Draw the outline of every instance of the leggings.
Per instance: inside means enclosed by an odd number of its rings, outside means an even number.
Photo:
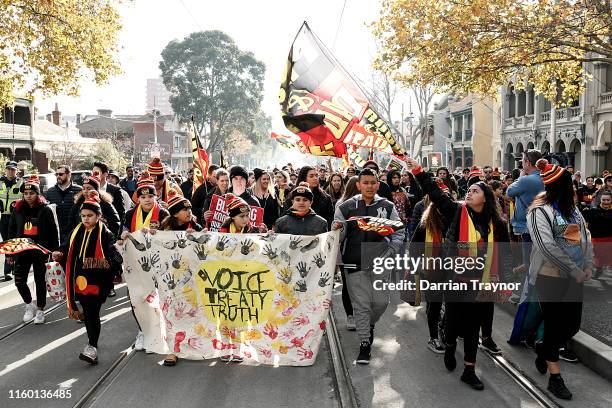
[[[439,338],[439,325],[441,314],[442,302],[436,302],[428,301],[426,305],[426,313],[429,331],[430,337],[431,339],[435,339]]]
[[[135,321],[136,321],[137,325],[139,329],[139,331],[142,331],[142,329],[135,314],[134,307],[131,301],[130,295],[129,293],[129,289],[127,289],[127,296],[130,301],[131,307],[131,311]]]
[[[494,302],[483,302],[482,309],[481,319],[480,323],[481,333],[483,338],[488,338],[492,336],[492,328],[494,316]]]
[[[38,308],[44,309],[46,302],[47,293],[46,286],[46,271],[45,266],[48,256],[44,255],[37,251],[29,250],[18,254],[15,258],[15,285],[24,302],[28,304],[32,302],[32,296],[27,283],[30,267],[33,267],[36,292],[36,301]]]
[[[346,280],[346,273],[342,267],[340,267],[341,276],[342,280],[342,301],[345,312],[347,316],[352,316],[353,314],[353,309],[351,299],[349,294],[347,285]]]
[[[576,301],[580,299],[582,290],[582,284],[577,284],[573,278],[562,278],[539,275],[536,282],[536,286],[540,302],[544,327],[543,344],[542,346],[541,357],[550,362],[557,362],[559,359],[559,348],[565,346],[566,342],[574,336],[578,331],[580,327],[582,308],[582,302]]]
[[[85,324],[89,341],[89,345],[97,348],[97,345],[101,329],[100,312],[103,301],[96,299],[94,300],[81,300],[80,303],[82,307],[85,318]]]

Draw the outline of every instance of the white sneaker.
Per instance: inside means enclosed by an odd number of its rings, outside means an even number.
[[[34,324],[43,324],[45,321],[45,315],[43,310],[37,310],[34,319]]]
[[[25,312],[23,318],[23,322],[28,323],[26,322],[30,322],[33,319],[35,314],[37,310],[37,308],[34,304],[30,303],[25,305]]]
[[[348,317],[347,315],[346,328],[349,331],[354,331],[356,330],[356,326],[354,318],[352,315],[349,315]]]
[[[137,334],[134,347],[134,350],[139,351],[143,350],[144,348],[144,335],[140,330]]]
[[[88,344],[84,349],[82,353],[80,353],[79,358],[80,359],[87,362],[91,364],[96,364],[98,363],[97,354],[97,350],[95,347],[91,346]]]

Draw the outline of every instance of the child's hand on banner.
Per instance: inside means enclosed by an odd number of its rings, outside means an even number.
[[[209,210],[208,210],[203,213],[204,220],[207,222],[210,222],[210,220],[212,217],[213,212]]]
[[[258,228],[261,234],[262,233],[267,233],[268,231],[268,229],[266,225],[264,224],[260,224],[258,227]]]

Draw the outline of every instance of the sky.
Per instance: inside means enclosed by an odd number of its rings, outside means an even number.
[[[123,73],[112,79],[107,85],[97,86],[92,83],[82,83],[80,97],[57,96],[36,100],[39,114],[51,113],[56,102],[63,115],[94,114],[98,108],[112,109],[114,114],[143,114],[145,109],[146,79],[161,76],[158,67],[162,51],[169,41],[180,40],[195,31],[218,29],[230,35],[241,49],[253,52],[256,58],[265,63],[266,69],[262,110],[272,117],[273,131],[284,131],[278,103],[278,92],[283,68],[293,39],[304,20],[308,21],[311,28],[335,55],[348,71],[363,81],[371,77],[371,63],[375,55],[375,43],[367,24],[378,17],[378,0],[310,0],[305,2],[268,0],[256,1],[235,0],[231,1],[189,0],[131,0],[120,6],[123,28],[120,35],[120,47],[119,58]],[[398,101],[405,100],[408,107],[408,92],[398,96]]]

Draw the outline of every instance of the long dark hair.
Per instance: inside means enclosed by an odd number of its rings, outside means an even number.
[[[312,170],[316,171],[315,167],[309,166],[302,166],[298,174],[297,185],[299,185],[301,181],[302,182],[307,182],[307,176],[308,172]],[[320,184],[314,189],[310,188],[314,193],[317,188],[321,194],[325,192],[322,190]]]
[[[347,182],[345,188],[344,193],[340,200],[341,201],[343,202],[353,197],[359,193],[359,191],[357,187],[358,176],[352,176]]]
[[[568,219],[572,217],[576,207],[574,201],[574,197],[575,193],[570,172],[564,171],[556,181],[545,185],[545,191],[538,194],[530,207],[530,209],[547,204],[552,206],[555,203],[563,216]]]
[[[345,186],[344,179],[340,173],[334,172],[329,176],[327,181],[328,185],[326,189],[325,190],[332,198],[332,199],[336,200],[338,199],[343,195]],[[337,192],[333,191],[332,185],[332,181],[334,177],[339,177],[341,181],[340,190]]]
[[[482,214],[485,216],[486,220],[492,220],[494,226],[499,226],[505,224],[501,216],[501,209],[498,201],[495,197],[492,188],[483,181],[472,184],[479,187],[484,193],[485,201]]]

